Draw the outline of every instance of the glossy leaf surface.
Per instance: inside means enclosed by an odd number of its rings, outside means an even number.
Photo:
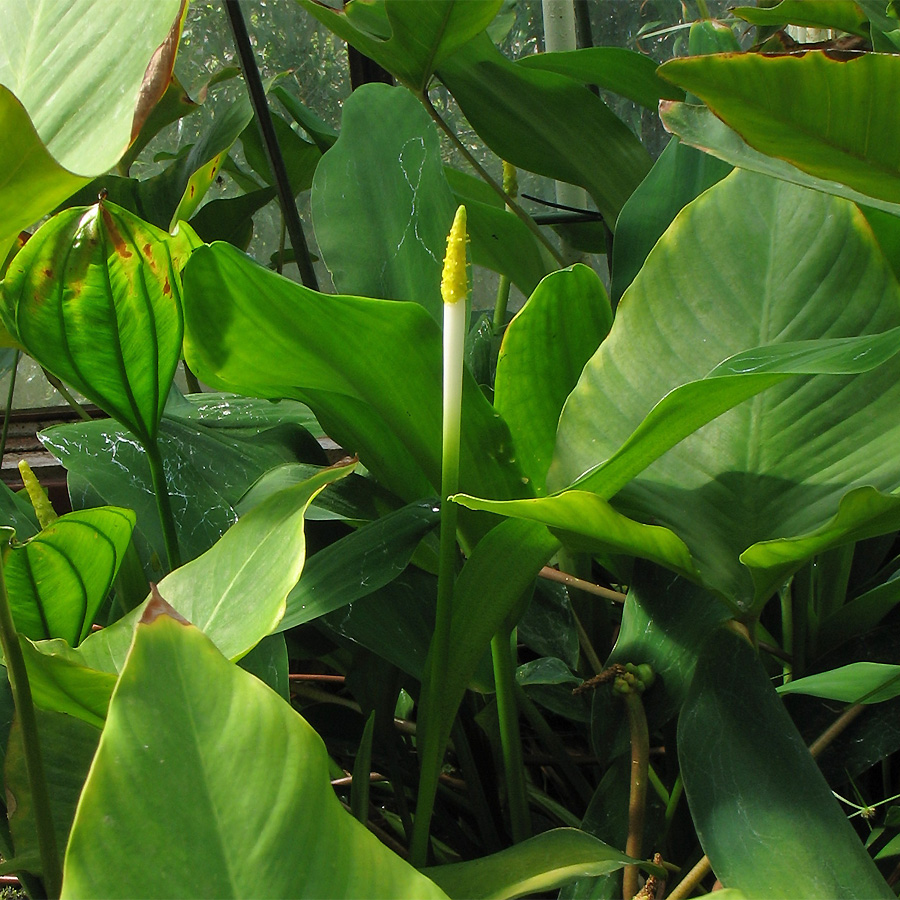
[[[183,328],[179,271],[192,249],[186,231],[175,239],[111,204],[100,203],[92,207],[69,209],[47,222],[16,257],[3,283],[1,314],[5,324],[31,356],[125,425],[145,444],[154,439],[180,353]]]
[[[184,559],[191,559],[206,551],[237,519],[237,503],[255,480],[272,467],[295,461],[299,452],[312,440],[300,427],[316,423],[306,408],[290,401],[279,404],[241,398],[197,395],[177,407],[170,401],[160,427],[158,443],[164,463]],[[159,581],[163,576],[164,543],[145,452],[124,429],[107,420],[56,426],[41,432],[40,440],[68,469],[69,494],[76,508],[110,504],[132,508],[137,515],[135,538],[149,578]]]
[[[895,203],[900,202],[900,170],[894,150],[900,140],[900,128],[895,117],[878,114],[900,88],[900,57],[888,54],[863,53],[850,60],[832,58],[820,51],[810,51],[800,56],[766,56],[755,54],[709,56],[669,61],[660,68],[660,74],[701,98],[728,125],[736,130],[750,146],[768,155],[783,159],[815,177],[841,182],[871,197]]]
[[[316,413],[324,428],[346,450],[358,453],[363,463],[390,489],[409,502],[434,495],[440,480],[441,404],[440,333],[435,321],[417,304],[318,294],[253,265],[230,247],[219,245],[197,251],[186,271],[186,356],[193,370],[209,384],[262,397],[292,397],[307,403]],[[508,430],[468,375],[464,380],[460,484],[482,486],[493,496],[520,496],[526,492],[520,469],[513,461]],[[318,324],[324,320],[330,325],[324,333]]]
[[[895,353],[900,290],[857,209],[843,201],[744,173],[734,173],[685,208],[651,253],[641,273],[624,296],[612,331],[585,369],[562,414],[549,487],[569,484],[607,457],[611,461],[579,485],[605,495],[604,472],[617,490],[638,473],[624,465],[628,456],[646,450],[648,464],[668,430],[675,433],[695,412],[704,391],[728,391],[779,370],[792,371],[786,359],[799,348],[781,342],[865,335],[859,341],[891,344],[877,362]],[[617,510],[670,527],[687,543],[707,584],[742,605],[759,596],[737,558],[754,543],[813,532],[832,519],[844,494],[864,484],[888,493],[900,483],[891,434],[900,363],[897,358],[854,378],[822,377],[780,385],[715,420],[653,463],[614,498]],[[867,356],[851,340],[824,345],[842,367],[832,368],[801,350],[793,371],[859,371]],[[673,414],[639,436],[628,439],[645,412],[680,384],[695,400],[678,406],[676,390],[658,409],[672,404]],[[690,385],[691,378],[706,375],[722,360],[750,346],[771,345],[716,370],[725,374]],[[621,454],[621,477],[613,475],[613,456],[626,440],[631,442]],[[714,261],[727,258],[734,277],[724,279]],[[773,362],[770,368],[754,364],[771,350]],[[736,258],[729,250],[739,242],[748,252]],[[806,247],[799,265],[796,248]],[[683,513],[689,495],[690,515]]]
[[[834,798],[768,679],[764,669],[746,641],[722,629],[705,643],[678,725],[678,749],[685,790],[700,840],[718,877],[726,887],[736,888],[749,898],[794,898],[801,883],[805,898],[887,898],[893,895]]]
[[[261,896],[442,897],[442,891],[385,847],[342,809],[330,786],[326,752],[320,738],[291,707],[252,676],[229,664],[199,630],[151,610],[138,630],[114,695],[107,724],[76,815],[66,859],[62,897],[131,896],[182,896],[257,897]],[[140,861],[128,848],[143,847]],[[228,851],[241,846],[239,857]]]
[[[436,127],[422,106],[408,91],[381,84],[368,84],[353,92],[343,106],[341,135],[317,167],[311,201],[317,241],[338,292],[351,295],[420,302],[438,322],[441,316],[440,278],[447,237],[456,207],[442,170],[441,149]]]
[[[611,228],[623,204],[653,163],[642,145],[612,111],[583,85],[557,73],[524,68],[508,61],[485,35],[470,41],[439,68],[438,74],[458,102],[468,120],[492,151],[511,164],[549,177],[586,187]]]
[[[733,8],[733,13],[748,22],[760,25],[778,25],[791,24],[811,28],[827,28],[868,37],[868,21],[857,3],[852,0],[795,0],[782,0],[770,8],[742,6]]]
[[[595,876],[618,870],[631,861],[630,857],[578,829],[562,828],[544,832],[515,846],[480,859],[425,869],[424,873],[432,878],[452,898],[479,900],[510,900],[527,895],[546,892],[559,887],[578,877]]]
[[[301,0],[305,8],[338,35],[393,74],[415,93],[422,93],[437,66],[457,49],[488,26],[502,5],[501,0],[427,0],[413,4],[400,0],[384,0],[375,4],[352,2],[341,12],[311,0]]]
[[[131,538],[135,520],[133,511],[112,507],[73,512],[63,516],[23,544],[11,547],[4,561],[5,575],[10,603],[17,631],[32,640],[62,638],[74,647],[88,635],[97,612],[107,596]]]
[[[570,269],[554,273],[544,279],[506,330],[498,359],[495,386],[495,405],[509,426],[517,453],[537,492],[542,490],[552,455],[559,418],[565,400],[577,382],[583,368],[612,326],[612,314],[608,298],[599,277],[588,266],[576,265]]]

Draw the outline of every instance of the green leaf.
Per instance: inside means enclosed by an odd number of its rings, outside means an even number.
[[[872,589],[850,600],[818,624],[816,636],[816,650],[818,654],[824,654],[845,642],[870,632],[900,601],[900,573],[896,573]]]
[[[311,201],[318,245],[339,293],[418,302],[439,322],[441,317],[440,279],[447,237],[456,207],[442,170],[441,149],[436,127],[422,106],[408,91],[381,84],[368,84],[353,92],[343,106],[341,135],[322,159],[315,176]]]
[[[594,553],[615,553],[636,556],[664,565],[676,572],[693,580],[699,580],[699,575],[687,547],[671,530],[657,526],[640,524],[619,513],[605,500],[596,494],[585,491],[570,490],[555,496],[514,501],[488,501],[455,494],[451,499],[464,507],[511,516],[547,526],[565,546],[573,550]]]
[[[204,205],[196,215],[190,220],[190,224],[202,241],[209,243],[218,240],[226,241],[243,250],[247,249],[253,234],[253,225],[252,216],[274,199],[276,193],[273,187],[230,198],[216,199]]]
[[[304,401],[314,410],[326,431],[343,447],[358,453],[362,462],[387,487],[409,502],[434,495],[440,482],[441,426],[441,346],[438,326],[419,304],[319,294],[252,264],[235,249],[219,244],[197,250],[185,272],[186,310],[185,354],[191,368],[208,384],[261,397],[290,397]],[[460,484],[475,494],[481,485],[489,496],[520,496],[526,492],[520,468],[513,462],[508,430],[469,375],[464,378]],[[322,321],[330,322],[326,332],[319,326]]]
[[[795,898],[800,884],[805,898],[888,898],[893,896],[844,815],[768,679],[765,670],[745,640],[723,629],[705,643],[678,725],[678,752],[687,798],[700,841],[717,875],[725,886],[738,889],[749,898]],[[797,826],[797,800],[803,798],[803,828]]]
[[[460,900],[513,900],[518,897],[549,892],[579,877],[601,875],[618,870],[634,860],[587,833],[571,828],[560,828],[545,832],[504,850],[479,859],[424,869],[423,873],[432,879],[451,897]],[[664,874],[659,867],[649,866],[658,875]]]
[[[683,207],[730,172],[730,167],[717,159],[683,144],[677,139],[671,139],[649,173],[625,204],[616,223],[616,235],[613,247],[613,267],[610,291],[613,301],[617,303],[643,265],[651,249]]]
[[[10,547],[4,562],[10,604],[18,633],[33,640],[62,638],[74,647],[87,637],[99,608],[106,599],[131,538],[135,518],[132,510],[103,507],[66,514],[23,544]]]
[[[843,184],[810,175],[785,161],[759,152],[748,145],[737,132],[731,129],[707,108],[688,104],[663,101],[660,105],[660,115],[664,125],[668,130],[678,135],[682,141],[735,166],[848,199],[896,215],[900,215],[900,204],[884,201],[852,189]]]
[[[299,897],[304,896],[443,897],[442,891],[384,846],[342,809],[330,786],[326,751],[320,739],[298,714],[255,678],[228,663],[200,631],[161,613],[155,606],[136,629],[135,640],[111,703],[109,718],[76,814],[66,860],[62,897],[133,896]],[[122,866],[134,846],[143,848],[141,866]],[[243,847],[239,859],[231,849]]]
[[[564,487],[601,463],[578,487],[612,497],[617,511],[671,528],[687,545],[707,585],[744,608],[765,600],[764,578],[751,579],[738,557],[756,542],[807,535],[832,521],[845,494],[866,484],[886,494],[900,486],[893,436],[900,366],[897,356],[868,372],[868,351],[876,365],[895,352],[900,290],[859,211],[846,201],[737,171],[686,206],[651,252],[643,269],[624,296],[611,333],[587,365],[562,414],[548,488]],[[823,376],[771,386],[765,394],[728,412],[685,439],[703,417],[763,388],[776,371],[865,373],[851,378]],[[719,361],[752,346],[760,347],[717,368]],[[728,279],[715,261],[727,259]],[[798,262],[796,247],[809,247]],[[792,344],[818,338],[825,343]]]
[[[278,626],[278,632],[309,621],[368,595],[388,584],[404,570],[421,540],[440,520],[439,509],[433,502],[412,504],[378,519],[316,553],[307,563],[298,583],[288,596],[285,614]]]
[[[868,20],[857,3],[852,0],[783,0],[770,8],[740,6],[730,10],[736,15],[752,24],[781,26],[789,24],[810,28],[823,28],[836,30],[868,37]]]
[[[276,627],[284,614],[287,595],[299,579],[305,560],[304,515],[313,497],[332,481],[350,474],[356,464],[324,470],[306,482],[278,493],[252,510],[235,525],[206,553],[169,574],[158,586],[159,594],[183,616],[194,621],[228,659],[239,659]],[[135,625],[150,602],[149,598],[143,604],[109,627],[90,636],[79,648],[85,660],[97,669],[120,672],[131,643]]]
[[[858,662],[825,672],[793,680],[776,688],[779,694],[791,694],[796,693],[849,703],[879,703],[900,695],[900,666],[869,662]]]
[[[30,537],[38,532],[40,528],[33,507],[25,496],[13,492],[4,482],[0,482],[0,524],[12,527],[19,539],[23,540]]]
[[[301,0],[302,5],[340,37],[393,74],[415,93],[422,95],[436,67],[460,47],[488,26],[502,5],[502,0],[420,0],[414,5],[402,0],[389,0],[376,4],[351,2],[340,12],[310,0]]]
[[[519,59],[517,65],[527,68],[556,72],[587,84],[592,84],[627,98],[656,113],[660,99],[684,100],[684,92],[668,83],[656,74],[657,65],[649,56],[621,47],[589,47],[572,51],[535,53]]]
[[[50,799],[51,816],[56,834],[57,846],[62,853],[67,843],[77,804],[100,738],[100,730],[75,717],[56,712],[37,710],[36,715],[42,760]],[[39,858],[39,849],[35,831],[34,810],[27,773],[21,727],[17,721],[11,732],[5,771],[5,783],[8,803],[11,809],[10,822],[16,857],[22,857],[32,854]]]
[[[311,414],[299,404],[288,402],[279,404],[196,395],[182,408],[165,413],[157,441],[164,461],[174,513],[179,524],[179,539],[184,559],[191,559],[208,550],[237,519],[237,505],[243,494],[267,469],[297,459],[297,447],[304,447],[309,440],[298,424],[311,421]],[[164,541],[155,503],[149,469],[143,449],[123,429],[103,420],[52,427],[41,433],[40,440],[67,468],[70,495],[75,508],[111,504],[133,508],[137,514],[136,541],[149,577],[158,581],[163,575]]]
[[[75,174],[92,175],[111,169],[123,154],[168,82],[184,11],[182,0],[163,0],[138,8],[98,5],[90,0],[67,0],[52,4],[22,4],[12,0],[4,0],[0,8],[7,38],[0,49],[0,82],[21,100],[44,144],[59,164]],[[150,61],[158,47],[161,53]],[[59,38],[64,28],[65,40]]]
[[[552,178],[586,187],[607,223],[613,225],[624,203],[651,167],[651,157],[627,127],[594,93],[571,79],[553,72],[527,69],[508,61],[485,35],[472,40],[439,67],[438,75],[457,100],[465,116],[492,151],[511,164]]]
[[[900,202],[900,169],[894,149],[900,141],[900,127],[895,117],[881,114],[900,88],[900,57],[887,54],[864,53],[851,60],[836,59],[816,50],[798,57],[749,54],[707,56],[669,61],[660,68],[660,74],[701,98],[711,110],[756,150],[785,160],[815,177],[840,182],[869,196],[894,203]]]
[[[547,276],[508,326],[500,349],[495,385],[495,406],[509,425],[516,451],[537,492],[542,491],[552,455],[559,417],[566,398],[575,385],[585,364],[608,333],[612,323],[612,314],[608,298],[599,277],[587,266],[577,265]]]
[[[19,100],[6,87],[0,86],[0,128],[5,136],[0,149],[0,248],[0,262],[5,258],[19,232],[30,226],[89,181],[88,177],[75,175],[59,165],[45,147]]]
[[[182,332],[180,269],[191,250],[186,232],[175,239],[111,204],[99,203],[92,207],[68,209],[45,224],[16,257],[4,278],[0,313],[8,329],[33,358],[117,419],[145,444],[154,440],[181,350]]]
[[[272,122],[287,174],[291,191],[294,196],[311,188],[315,168],[323,155],[316,144],[305,140],[293,130],[285,119],[273,112]],[[268,185],[275,185],[275,180],[271,172],[257,121],[252,121],[241,134],[241,141],[247,162]]]
[[[284,636],[280,634],[270,634],[265,637],[243,657],[238,662],[239,667],[252,674],[269,687],[286,701],[290,703],[289,661],[287,648]]]

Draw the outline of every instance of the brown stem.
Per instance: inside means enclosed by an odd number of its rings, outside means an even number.
[[[629,804],[629,827],[625,850],[626,854],[635,859],[641,858],[646,805],[649,761],[649,736],[648,725],[640,694],[633,690],[624,695],[631,736],[631,786]],[[638,867],[634,865],[625,866],[623,881],[623,896],[628,900],[638,894]]]
[[[626,594],[603,587],[594,583],[576,577],[549,566],[544,566],[538,575],[547,580],[552,580],[565,585],[573,587],[617,603],[625,603]]]

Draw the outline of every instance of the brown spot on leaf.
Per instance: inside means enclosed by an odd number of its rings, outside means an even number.
[[[186,619],[165,600],[161,595],[156,584],[151,582],[150,584],[151,594],[151,599],[145,608],[140,620],[140,624],[150,624],[161,616],[168,616],[178,622],[185,625],[192,624]]]
[[[192,199],[195,193],[195,186],[192,184],[190,187],[190,196]]]
[[[101,204],[101,211],[104,223],[117,253],[125,259],[132,258],[133,254],[128,248],[123,238],[115,224],[108,210]]]
[[[163,291],[163,295],[168,296],[171,292],[171,286],[167,275],[164,282]]]
[[[54,278],[53,277],[53,270],[49,268],[45,268],[42,272],[45,278],[50,279]]]

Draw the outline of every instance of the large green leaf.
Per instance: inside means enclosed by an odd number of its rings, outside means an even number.
[[[34,508],[27,499],[27,495],[13,492],[3,481],[0,485],[0,525],[12,527],[19,539],[23,540],[37,533],[40,527],[34,512]]]
[[[545,832],[507,849],[475,860],[425,869],[424,873],[444,889],[450,897],[460,900],[510,900],[527,895],[548,892],[579,877],[596,876],[618,870],[633,860],[620,851],[577,829],[561,828]],[[662,871],[652,867],[657,874],[662,875]]]
[[[894,149],[900,141],[900,126],[896,117],[882,114],[900,88],[900,55],[865,53],[849,60],[838,59],[817,50],[798,56],[767,56],[756,54],[719,55],[669,61],[660,68],[660,74],[701,98],[725,123],[736,130],[750,146],[766,154],[783,159],[815,177],[841,182],[873,198],[900,203],[900,166]]]
[[[900,666],[869,662],[858,662],[825,672],[793,680],[777,688],[778,694],[790,694],[799,693],[849,703],[879,703],[900,695]]]
[[[97,612],[107,596],[131,538],[135,517],[131,510],[108,507],[73,512],[63,516],[23,544],[11,547],[5,555],[4,567],[10,603],[18,633],[34,640],[62,638],[74,647],[88,635]]]
[[[683,207],[730,172],[731,167],[715,158],[684,145],[677,138],[669,142],[649,173],[625,204],[616,223],[616,231],[613,249],[613,265],[610,292],[613,302],[617,302],[642,267],[650,250]]]
[[[507,60],[485,34],[469,42],[439,67],[438,75],[454,96],[477,133],[494,152],[515,166],[587,188],[611,228],[625,201],[652,166],[651,157],[623,122],[587,87],[558,73],[524,68]]]
[[[508,424],[521,465],[539,494],[542,490],[552,455],[559,418],[565,399],[577,382],[583,368],[612,326],[612,313],[606,293],[597,274],[587,266],[577,265],[546,277],[507,328],[500,351],[495,384],[495,405]]]
[[[109,716],[76,816],[66,857],[63,897],[207,896],[226,897],[443,897],[441,890],[390,851],[342,809],[330,786],[326,751],[320,739],[298,714],[254,677],[229,664],[201,632],[152,606],[137,627],[134,643],[112,699]],[[139,862],[132,864],[134,847],[142,848]]]
[[[441,426],[441,346],[438,326],[419,304],[319,294],[254,265],[230,246],[218,244],[197,251],[185,271],[186,313],[185,354],[192,369],[208,384],[261,397],[292,397],[307,403],[316,413],[324,428],[341,446],[355,453],[382,483],[409,502],[434,495],[440,482]],[[508,429],[468,375],[464,384],[460,483],[468,489],[477,484],[493,496],[521,496],[528,491],[513,457]]]
[[[135,8],[89,0],[64,0],[51,4],[20,3],[15,0],[4,0],[0,7],[5,36],[0,45],[0,123],[4,137],[0,157],[0,257],[5,256],[9,239],[53,209],[88,179],[111,168],[124,153],[167,85],[184,11],[183,0],[163,0]]]
[[[805,898],[887,898],[893,896],[844,815],[775,692],[760,661],[745,640],[723,629],[706,640],[678,725],[678,752],[687,798],[700,841],[718,877],[726,887],[736,888],[749,898],[796,898],[800,884]]]
[[[307,481],[273,495],[244,516],[206,553],[169,574],[158,586],[161,596],[182,615],[193,620],[229,659],[239,659],[262,638],[274,630],[284,614],[287,594],[299,580],[305,560],[304,515],[313,497],[332,481],[350,474],[356,464],[324,470]],[[151,598],[111,626],[90,636],[79,648],[84,661],[99,670],[120,671],[132,639],[134,627]]]
[[[71,208],[48,221],[13,260],[3,284],[0,313],[6,326],[27,352],[54,374],[77,389],[127,427],[145,444],[154,439],[181,350],[182,331],[180,270],[191,250],[191,239],[184,230],[175,239],[114,205],[101,202],[90,208]]]
[[[657,64],[648,56],[622,47],[588,47],[579,50],[530,54],[518,60],[517,65],[527,68],[556,72],[587,84],[592,84],[621,95],[655,112],[661,99],[684,100],[684,93],[656,75]]]
[[[318,245],[339,293],[419,302],[440,322],[442,306],[440,282],[447,237],[456,207],[442,170],[441,149],[436,127],[422,106],[408,91],[381,84],[367,84],[352,93],[343,106],[341,134],[316,169],[311,201]]]
[[[645,466],[667,447],[667,434],[679,436],[705,391],[730,391],[744,379],[774,377],[796,340],[872,335],[872,345],[891,344],[877,362],[896,351],[894,334],[877,337],[900,323],[900,290],[859,211],[846,201],[737,171],[686,207],[651,252],[643,269],[624,296],[612,331],[588,365],[563,410],[548,487],[568,485],[605,459],[613,460],[649,409],[678,387],[661,405],[671,412],[628,446],[617,475],[604,485],[604,468],[581,486],[608,496],[641,470],[624,465],[628,457],[646,451]],[[764,599],[737,558],[754,543],[813,532],[832,519],[844,494],[865,484],[886,492],[900,486],[894,443],[894,406],[900,398],[900,361],[896,358],[855,378],[818,377],[777,386],[715,420],[654,462],[614,498],[618,511],[669,527],[687,543],[707,584],[742,606]],[[724,359],[750,346],[768,345],[739,364],[716,370],[724,374],[694,384]],[[846,369],[798,365],[793,371],[853,371],[866,357],[861,348],[845,354]],[[751,361],[768,355],[775,360],[769,374]],[[694,403],[676,402],[678,391],[689,391]],[[831,342],[828,353],[857,345]],[[812,344],[810,362],[822,345]]]
[[[682,141],[735,166],[788,181],[795,184],[832,194],[896,215],[900,215],[900,205],[873,197],[838,182],[811,175],[786,161],[762,153],[748,145],[741,136],[705,107],[684,103],[663,101],[660,105],[660,115],[664,125],[668,130],[678,135]]]
[[[488,26],[502,5],[502,0],[421,0],[413,5],[403,0],[385,0],[376,4],[352,0],[340,13],[314,0],[301,0],[304,7],[348,43],[380,64],[416,93],[423,93],[436,67],[457,49]]]

